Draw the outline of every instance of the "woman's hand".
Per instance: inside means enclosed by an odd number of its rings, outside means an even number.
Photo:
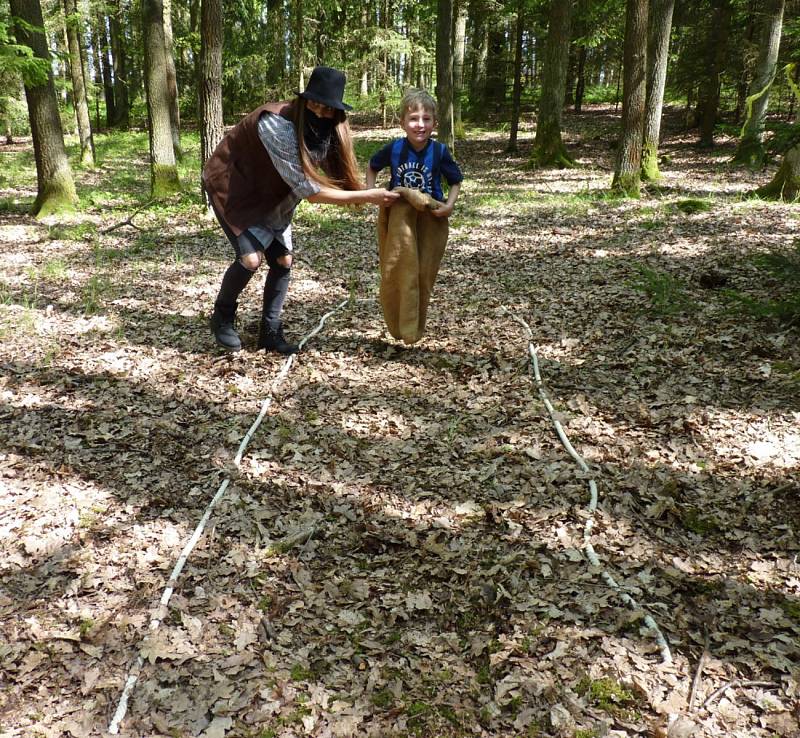
[[[380,206],[390,207],[399,197],[398,193],[382,188],[372,188],[374,189],[363,190],[361,193],[367,203],[368,202]]]

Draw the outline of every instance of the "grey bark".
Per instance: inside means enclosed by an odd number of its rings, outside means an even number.
[[[574,163],[566,150],[561,137],[562,110],[565,97],[571,26],[574,3],[570,0],[552,0],[550,5],[548,31],[543,54],[542,85],[537,118],[533,157],[533,163],[542,166],[570,166]]]
[[[201,125],[201,170],[221,139],[224,132],[222,102],[222,74],[223,28],[222,0],[202,0],[201,16],[200,87],[199,93]],[[208,206],[208,201],[203,190],[202,195]]]
[[[437,75],[436,90],[438,113],[438,139],[445,144],[452,150],[454,149],[453,104],[453,47],[452,40],[453,18],[453,9],[452,0],[438,0],[437,6],[438,10],[436,40],[436,71]]]
[[[171,0],[163,0],[163,8],[165,52],[166,74],[170,105],[170,116],[171,134],[176,160],[181,160],[182,154],[180,131],[180,121],[179,94],[177,84],[177,76],[174,58],[174,46],[171,14],[172,6]]]
[[[758,57],[753,79],[750,85],[749,96],[760,95],[751,104],[750,110],[745,110],[745,123],[742,136],[734,160],[752,167],[762,166],[765,156],[763,141],[764,127],[771,86],[775,77],[780,46],[785,0],[765,0],[763,10]]]
[[[464,68],[467,15],[467,0],[455,0],[456,4],[454,27],[454,38],[453,89],[453,121],[455,136],[460,138],[463,134],[463,130],[461,96],[464,83]]]
[[[94,166],[94,145],[89,113],[85,78],[81,50],[81,31],[82,23],[76,0],[64,0],[63,5],[69,56],[69,63],[73,94],[73,101],[77,124],[81,155],[81,164],[88,166]]]
[[[658,163],[658,151],[670,38],[675,0],[650,0],[648,41],[647,50],[647,85],[642,158],[642,175],[645,180],[654,180],[659,178]]]
[[[37,171],[37,195],[32,211],[34,215],[43,216],[75,208],[77,200],[72,174],[66,153],[51,67],[46,80],[43,84],[26,84],[25,89]],[[11,13],[33,27],[44,28],[44,23],[39,0],[10,0]],[[50,61],[50,54],[44,33],[30,31],[16,26],[15,35],[18,42],[30,47],[36,57]]]
[[[161,0],[142,0],[143,33],[145,68],[145,86],[147,98],[151,167],[151,195],[156,198],[167,195],[179,189],[179,183],[173,145],[170,115],[170,97],[168,88],[163,16],[163,6]]]
[[[629,196],[638,196],[640,191],[640,172],[646,93],[646,68],[648,0],[627,0],[623,66],[623,97],[622,130],[612,187]]]

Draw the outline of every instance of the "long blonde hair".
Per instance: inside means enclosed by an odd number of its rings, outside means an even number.
[[[298,96],[290,105],[290,118],[295,126],[299,147],[300,160],[307,177],[324,186],[345,190],[362,190],[361,177],[354,150],[351,132],[345,111],[335,110],[335,118],[334,136],[325,158],[320,163],[320,171],[306,145],[304,133],[306,104],[304,98]]]

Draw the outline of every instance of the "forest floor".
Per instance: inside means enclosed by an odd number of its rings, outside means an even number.
[[[233,458],[281,370],[283,358],[250,350],[227,356],[215,350],[206,319],[230,255],[220,229],[193,203],[135,209],[147,196],[146,136],[130,151],[101,138],[102,168],[78,174],[85,211],[68,222],[38,223],[9,203],[0,215],[0,736],[104,736],[137,655],[145,660],[120,731],[128,737],[438,736],[712,736],[769,738],[800,735],[800,330],[748,312],[741,297],[758,302],[779,297],[783,282],[763,267],[764,254],[794,254],[800,223],[798,206],[763,202],[744,195],[771,177],[729,168],[732,142],[701,152],[691,132],[668,132],[662,182],[634,202],[608,195],[619,118],[599,107],[566,119],[568,143],[581,166],[564,172],[525,169],[532,131],[523,129],[519,154],[506,154],[504,134],[476,132],[456,147],[466,177],[422,342],[407,348],[386,335],[377,298],[375,210],[301,206],[295,221],[298,257],[285,314],[288,335],[296,341],[350,296],[296,359],[237,469]],[[2,147],[1,196],[29,204],[36,189],[29,146]],[[232,480],[183,570],[158,629],[149,627],[173,567],[209,502],[225,479]],[[530,370],[527,335],[517,317],[530,324],[546,392],[571,442],[591,468],[584,473],[560,443]],[[253,284],[241,307],[244,338],[254,344],[261,290]],[[602,566],[590,566],[584,551],[591,477],[601,495],[589,539]],[[356,128],[361,159],[398,131]],[[312,532],[282,554],[275,545],[299,529]],[[647,615],[665,636],[673,661],[666,663]],[[626,605],[604,573],[639,604]]]

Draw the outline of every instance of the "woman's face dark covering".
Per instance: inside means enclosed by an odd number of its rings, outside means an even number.
[[[307,108],[305,112],[304,121],[304,137],[306,146],[314,158],[319,161],[323,160],[326,156],[331,143],[332,136],[336,123],[335,119],[329,118],[319,117],[311,110]]]

